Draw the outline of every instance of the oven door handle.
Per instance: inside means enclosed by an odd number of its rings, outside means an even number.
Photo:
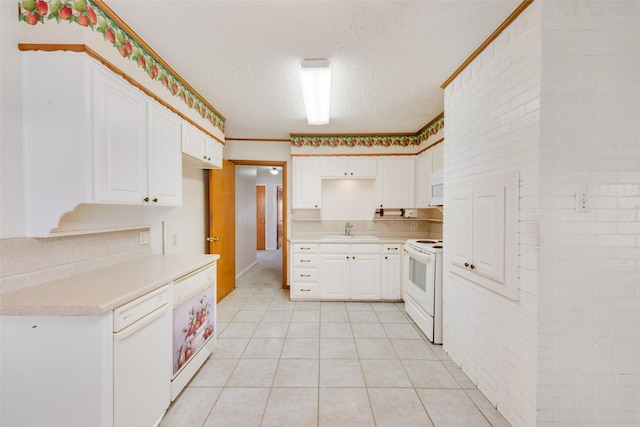
[[[434,260],[434,256],[430,254],[425,254],[415,251],[412,250],[405,247],[404,250],[405,255],[410,257],[420,262],[425,263],[433,262]]]

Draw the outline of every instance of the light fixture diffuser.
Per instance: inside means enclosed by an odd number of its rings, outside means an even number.
[[[306,60],[302,61],[299,67],[299,73],[305,107],[307,116],[308,125],[324,125],[329,123],[330,113],[331,70],[329,61],[324,59],[317,60]]]
[[[275,167],[273,167],[269,169],[269,172],[274,175],[277,175],[279,172],[277,168]]]

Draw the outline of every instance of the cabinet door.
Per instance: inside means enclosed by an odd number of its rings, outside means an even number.
[[[477,273],[496,281],[500,283],[504,283],[505,227],[505,187],[500,185],[485,185],[473,190],[472,248],[474,269]]]
[[[416,208],[426,208],[430,207],[430,190],[429,186],[430,182],[430,176],[432,172],[432,162],[433,154],[432,149],[429,149],[419,155],[416,159],[416,168],[415,172],[416,182]]]
[[[381,273],[381,299],[396,300],[402,299],[402,278],[401,274],[402,258],[401,254],[393,255],[387,254],[382,256]]]
[[[377,159],[373,157],[354,157],[349,160],[349,176],[356,178],[370,178],[375,179],[377,176]]]
[[[347,157],[324,157],[318,161],[320,161],[320,169],[321,177],[330,178],[343,178],[348,176],[349,172],[349,168],[348,161]]]
[[[294,169],[293,176],[293,185],[294,189],[293,196],[293,208],[302,209],[316,209],[321,207],[320,198],[320,185],[319,162],[318,158],[308,157],[294,157],[293,162]]]
[[[205,134],[190,124],[183,121],[182,126],[182,152],[198,160],[203,161],[205,160],[205,149],[206,141]]]
[[[443,169],[444,161],[444,143],[440,143],[431,148],[433,158],[432,159],[432,171],[438,171]]]
[[[94,156],[95,179],[94,184],[95,202],[102,203],[142,204],[147,194],[147,103],[142,93],[100,70],[93,70]]]
[[[377,180],[378,190],[378,208],[410,208],[414,207],[415,190],[415,158],[403,156],[401,157],[386,157],[382,158],[379,165],[380,169]]]
[[[447,247],[450,252],[452,263],[466,269],[465,264],[470,264],[473,257],[471,232],[472,234],[472,223],[473,219],[472,206],[472,191],[469,189],[453,190],[450,199],[451,232],[447,242]]]
[[[208,136],[207,135],[205,146],[205,155],[207,164],[214,168],[222,169],[223,151],[223,147],[221,143]]]
[[[323,299],[349,299],[349,287],[350,255],[346,254],[325,254],[320,256],[320,297]]]
[[[356,300],[379,300],[381,295],[380,290],[380,255],[366,254],[361,254],[353,253],[351,261],[350,282],[351,299]]]
[[[149,204],[167,206],[179,206],[182,202],[182,168],[181,145],[181,122],[179,118],[168,110],[157,104],[151,102],[149,110],[149,134],[148,149],[149,163],[148,190]]]

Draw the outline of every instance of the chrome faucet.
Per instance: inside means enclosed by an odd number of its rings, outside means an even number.
[[[351,223],[347,222],[345,225],[345,236],[350,236],[351,230],[353,226]]]

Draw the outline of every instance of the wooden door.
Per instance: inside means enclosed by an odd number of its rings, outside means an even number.
[[[265,240],[266,218],[265,214],[266,208],[265,209],[266,201],[266,188],[263,184],[259,186],[256,186],[256,235],[257,233],[256,248],[258,250],[265,250],[266,248]]]
[[[281,248],[283,244],[283,221],[284,223],[283,214],[283,190],[282,186],[278,186],[277,189],[277,202],[276,200],[277,206],[277,249]]]
[[[235,288],[235,164],[227,160],[223,160],[223,169],[210,170],[209,193],[210,227],[210,240],[209,253],[221,255],[217,265],[217,301],[219,302]]]

